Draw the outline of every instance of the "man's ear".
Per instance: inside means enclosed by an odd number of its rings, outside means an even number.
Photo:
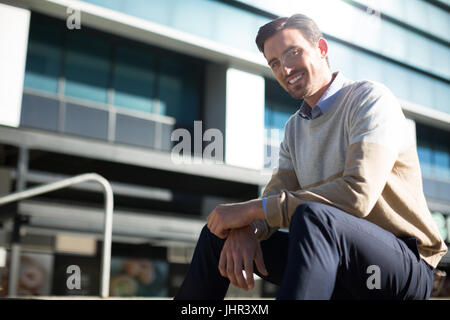
[[[318,42],[318,48],[320,52],[321,57],[324,58],[327,56],[328,52],[328,46],[327,41],[323,38],[321,37]]]

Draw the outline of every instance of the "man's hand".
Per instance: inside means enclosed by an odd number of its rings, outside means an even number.
[[[253,261],[255,261],[256,266],[260,273],[267,276],[268,274],[264,264],[262,252],[259,241],[255,238],[253,226],[247,226],[243,228],[234,229],[230,232],[222,250],[219,262],[219,270],[222,276],[228,278],[233,285],[243,289],[246,291],[254,287],[253,268]],[[245,270],[246,276],[246,280],[244,277],[242,271]]]
[[[262,206],[262,201],[257,199],[241,203],[218,205],[210,214],[207,218],[207,224],[210,231],[218,237],[223,239],[227,237],[232,228],[239,228],[250,225],[254,221],[260,219],[264,219],[264,212]]]

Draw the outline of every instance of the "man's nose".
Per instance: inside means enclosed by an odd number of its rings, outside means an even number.
[[[283,64],[282,65],[282,71],[285,76],[289,76],[293,73],[294,69],[294,67]]]

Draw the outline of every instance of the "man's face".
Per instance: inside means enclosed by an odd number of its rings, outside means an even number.
[[[325,41],[322,37],[318,45],[315,47],[308,42],[299,30],[291,28],[280,31],[265,41],[264,48],[264,54],[276,78],[280,84],[293,98],[300,99],[308,98],[317,92],[323,86],[324,70],[326,66],[325,58],[328,49]]]

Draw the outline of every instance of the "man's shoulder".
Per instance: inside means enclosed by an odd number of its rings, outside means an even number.
[[[370,96],[368,95],[378,96],[388,94],[392,95],[391,90],[385,85],[383,83],[371,80],[359,80],[357,81],[349,82],[347,86],[351,86],[351,90],[352,94],[355,98],[363,96]]]

